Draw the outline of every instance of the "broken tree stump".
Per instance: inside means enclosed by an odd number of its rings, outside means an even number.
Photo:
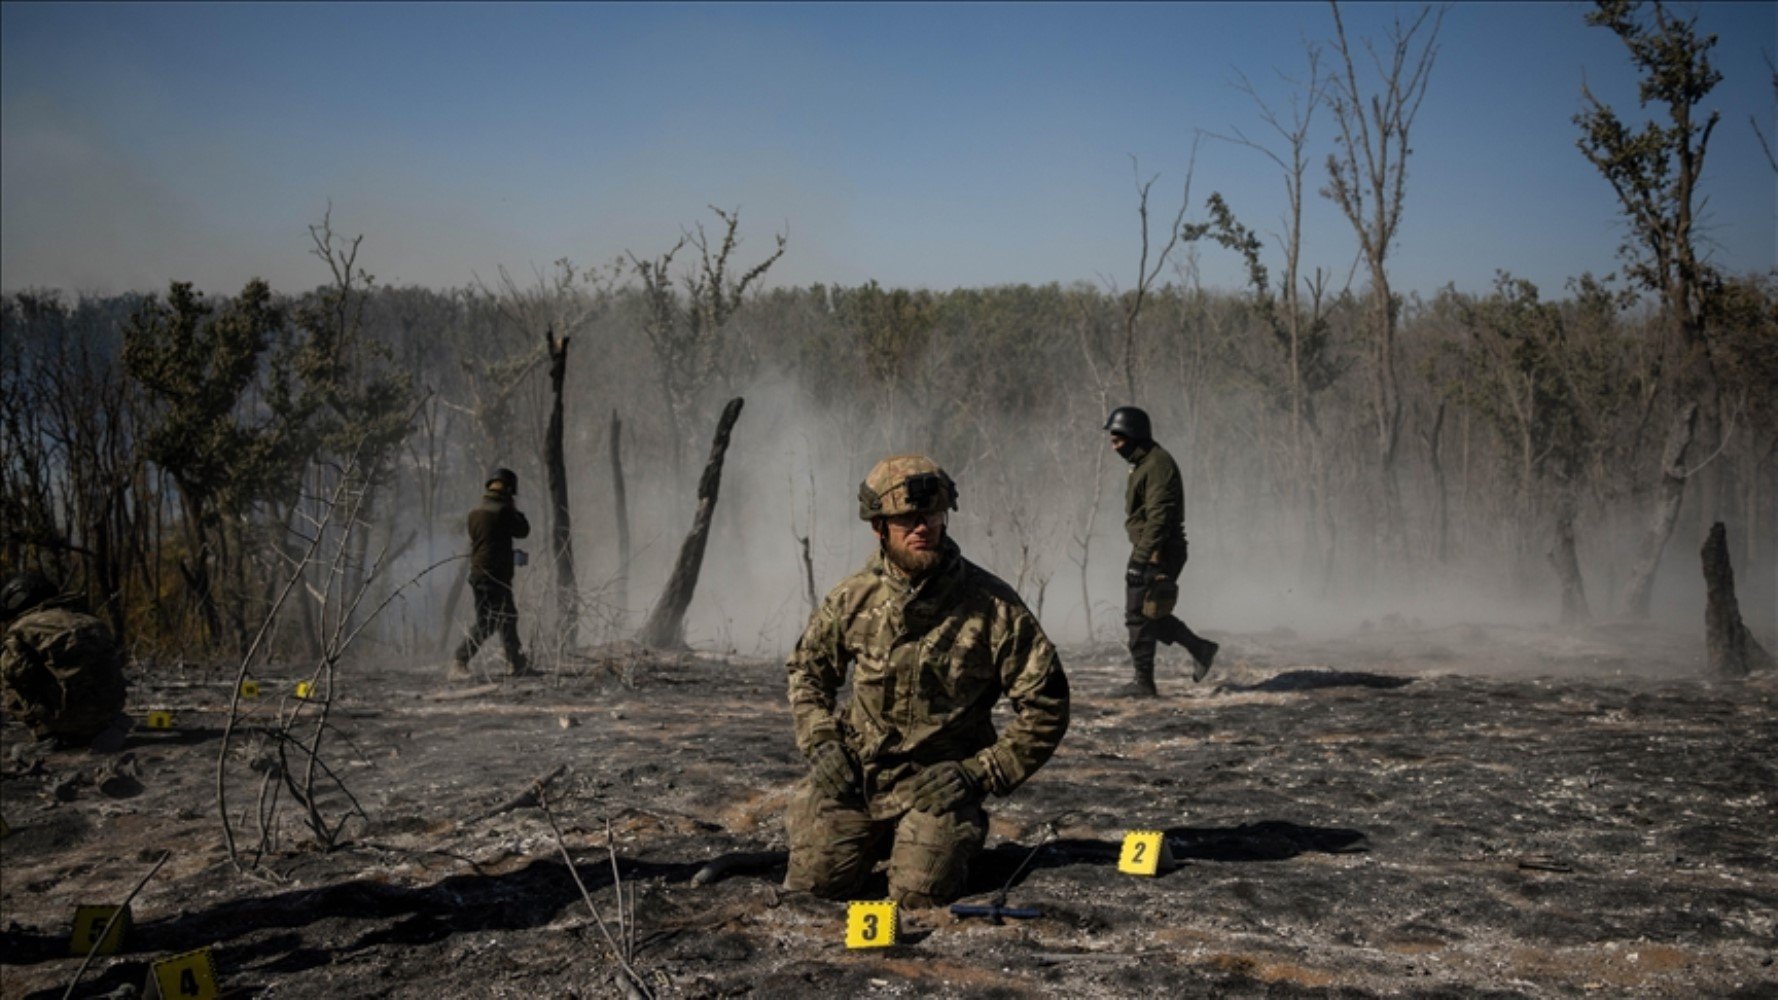
[[[698,502],[692,528],[682,546],[673,573],[638,636],[639,642],[654,649],[678,649],[684,647],[684,618],[696,587],[719,489],[722,467],[732,430],[745,401],[740,396],[728,401],[719,419],[711,451],[698,486]]]
[[[611,412],[609,442],[619,563],[614,600],[620,623],[626,619],[629,612],[628,585],[631,563],[631,545],[626,493],[621,454],[622,422],[617,411],[614,407]]]
[[[572,535],[564,445],[564,386],[569,336],[556,337],[551,326],[545,329],[551,387],[551,410],[546,432],[546,456],[548,487],[551,504],[551,550],[556,576],[556,597],[559,637],[558,648],[573,648],[577,643],[578,599],[571,539]]]
[[[1708,665],[1718,676],[1737,677],[1774,669],[1773,656],[1764,649],[1746,627],[1740,615],[1726,539],[1726,529],[1721,521],[1712,525],[1701,551],[1703,571],[1707,588],[1706,618],[1706,648]]]

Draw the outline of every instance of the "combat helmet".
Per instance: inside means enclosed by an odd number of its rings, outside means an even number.
[[[0,619],[9,622],[47,602],[58,595],[58,587],[47,577],[38,571],[28,571],[9,578],[0,590]]]
[[[509,495],[516,496],[518,492],[518,477],[513,470],[503,467],[496,467],[490,471],[484,481],[484,486],[490,485],[496,482],[504,484],[506,491]]]
[[[926,513],[957,509],[958,488],[952,478],[931,459],[921,455],[905,454],[884,458],[872,468],[859,488],[859,515],[862,520],[919,512]]]
[[[1152,441],[1152,431],[1149,417],[1145,411],[1133,406],[1119,406],[1111,412],[1104,425],[1105,430],[1139,443],[1147,443]]]

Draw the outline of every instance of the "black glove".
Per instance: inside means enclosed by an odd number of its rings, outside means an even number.
[[[1145,588],[1153,584],[1156,580],[1165,577],[1159,566],[1153,563],[1132,559],[1126,566],[1126,585],[1131,588]]]
[[[935,815],[949,811],[980,793],[981,776],[971,771],[979,771],[980,765],[973,762],[946,761],[926,767],[908,780],[909,802],[915,810]]]
[[[829,740],[818,745],[809,755],[811,784],[819,792],[834,799],[846,799],[857,793],[861,784],[858,763],[840,740]]]

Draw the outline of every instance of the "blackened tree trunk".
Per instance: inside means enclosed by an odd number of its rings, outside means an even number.
[[[1707,588],[1706,621],[1706,645],[1708,665],[1715,674],[1728,677],[1744,677],[1752,673],[1774,669],[1774,659],[1750,633],[1740,616],[1727,544],[1725,525],[1717,521],[1711,528],[1701,551],[1702,565]]]
[[[619,568],[616,587],[616,606],[620,616],[627,615],[629,606],[628,592],[631,558],[630,526],[627,511],[626,489],[621,456],[621,439],[622,423],[615,408],[611,412],[610,431],[610,451],[614,497],[614,509],[618,544]]]
[[[659,600],[651,612],[638,637],[640,642],[651,648],[675,649],[684,647],[684,618],[696,587],[712,518],[718,496],[722,468],[732,429],[739,416],[744,400],[738,397],[729,401],[721,414],[710,454],[699,484],[697,507],[692,528],[683,544],[673,572]]]
[[[1623,612],[1631,618],[1646,619],[1649,615],[1653,579],[1663,550],[1674,529],[1683,497],[1686,479],[1683,461],[1693,439],[1698,409],[1696,403],[1686,403],[1678,413],[1669,429],[1662,456],[1662,479],[1656,494],[1655,515],[1641,544],[1624,590]]]
[[[806,591],[806,599],[812,614],[818,610],[820,605],[815,583],[810,544],[810,539],[807,535],[798,537],[805,579]]]
[[[571,524],[564,450],[564,410],[563,393],[569,337],[556,337],[552,328],[546,329],[552,397],[551,411],[546,432],[546,456],[552,511],[552,550],[556,573],[556,599],[560,638],[564,649],[574,648],[577,641],[578,603],[571,540]]]

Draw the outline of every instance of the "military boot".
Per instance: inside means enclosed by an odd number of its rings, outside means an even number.
[[[1153,698],[1158,696],[1153,676],[1153,645],[1146,647],[1149,655],[1145,660],[1139,656],[1134,664],[1133,677],[1131,682],[1113,692],[1115,697],[1140,699]]]
[[[447,681],[457,683],[470,681],[473,677],[467,662],[459,659],[453,659],[447,669]]]
[[[1209,673],[1220,647],[1218,643],[1193,635],[1194,642],[1188,645],[1188,650],[1194,659],[1193,678],[1194,682],[1201,682]]]
[[[1151,675],[1137,675],[1131,682],[1113,691],[1113,697],[1132,699],[1152,699],[1158,697],[1158,692]]]

